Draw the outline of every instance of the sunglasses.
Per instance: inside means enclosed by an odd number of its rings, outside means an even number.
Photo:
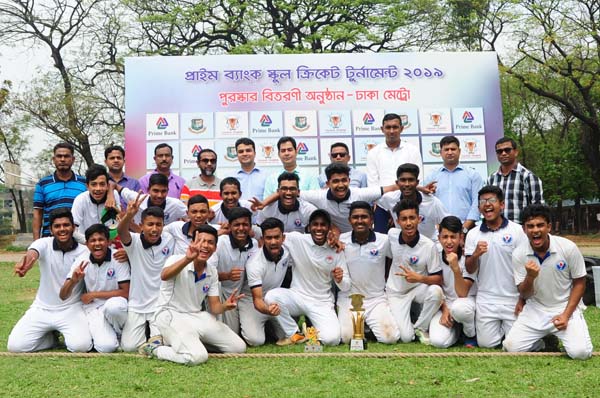
[[[217,160],[215,159],[200,159],[200,162],[203,163],[211,163],[216,164],[217,162]]]
[[[508,148],[504,148],[496,149],[496,154],[500,155],[500,154],[504,153],[509,154],[513,151],[513,148],[511,147],[506,147]]]
[[[330,154],[332,158],[339,158],[337,157],[341,158],[345,157],[349,154],[344,152],[345,153],[332,153]]]

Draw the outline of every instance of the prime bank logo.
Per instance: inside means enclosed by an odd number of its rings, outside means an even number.
[[[475,119],[475,118],[471,112],[469,111],[465,111],[462,116],[462,119],[464,123],[472,123]]]
[[[269,127],[272,125],[272,121],[271,117],[267,114],[263,114],[260,119],[260,125],[263,127]]]
[[[366,112],[363,117],[363,124],[366,126],[370,126],[374,124],[375,123],[375,119],[372,113],[368,112]]]
[[[302,142],[300,142],[297,144],[297,148],[298,154],[303,155],[307,154],[309,152],[309,148],[306,143]]]
[[[162,116],[158,118],[156,122],[156,126],[158,130],[166,130],[169,125],[168,121],[167,121],[166,117]]]
[[[202,147],[199,145],[195,144],[193,147],[191,152],[194,158],[198,158],[197,157],[201,150],[202,152]]]

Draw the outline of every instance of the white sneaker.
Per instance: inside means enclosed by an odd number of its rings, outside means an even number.
[[[431,345],[429,334],[427,331],[424,331],[420,329],[416,329],[415,332],[415,334],[420,343],[426,345]]]

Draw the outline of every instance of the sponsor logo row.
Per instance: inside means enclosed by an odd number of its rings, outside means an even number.
[[[362,136],[380,134],[381,121],[386,113],[393,112],[400,115],[404,135],[433,134],[458,134],[485,133],[483,108],[473,107],[469,108],[452,108],[389,110],[363,110],[289,111],[217,112],[146,114],[146,141],[157,141],[186,139],[237,138],[243,137],[262,138],[279,137],[283,135],[290,135],[295,137]]]

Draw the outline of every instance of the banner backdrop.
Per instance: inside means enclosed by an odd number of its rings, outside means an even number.
[[[453,134],[460,139],[462,152],[461,161],[478,170],[485,177],[498,166],[494,150],[494,142],[503,135],[501,100],[496,54],[492,52],[474,53],[386,53],[362,54],[247,55],[126,58],[126,118],[125,141],[128,174],[138,177],[155,168],[152,151],[157,144],[165,141],[174,148],[174,170],[185,178],[198,174],[195,155],[203,148],[213,148],[218,154],[217,176],[225,177],[239,167],[233,143],[240,137],[249,137],[255,140],[258,166],[279,170],[276,142],[283,135],[295,137],[298,143],[298,163],[316,174],[329,163],[328,154],[332,143],[342,141],[348,145],[354,166],[364,168],[368,150],[385,139],[380,129],[383,115],[390,112],[399,113],[404,128],[402,138],[420,148],[424,163],[424,175],[441,164],[439,141],[444,135]]]

